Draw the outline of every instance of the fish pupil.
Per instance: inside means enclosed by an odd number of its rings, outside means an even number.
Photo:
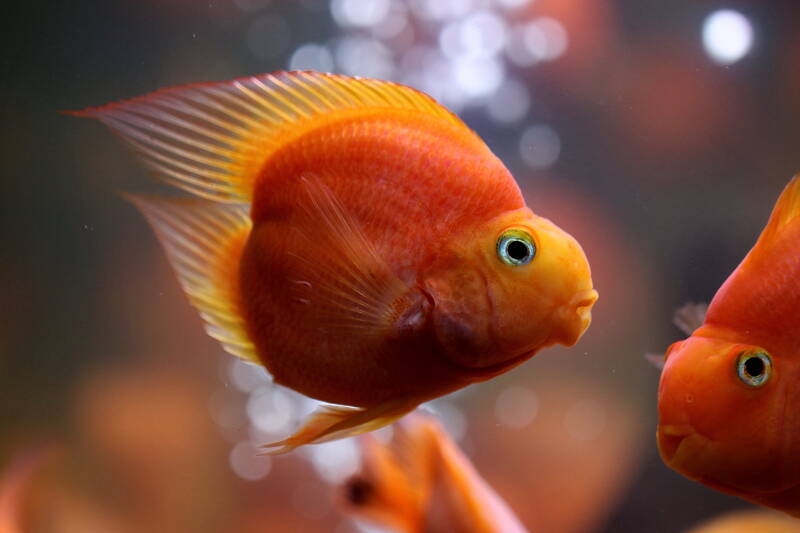
[[[517,261],[521,261],[525,260],[528,256],[530,252],[528,246],[520,240],[512,240],[507,244],[506,251],[509,257]]]
[[[760,376],[764,373],[765,369],[764,363],[762,359],[758,357],[751,357],[746,360],[744,366],[747,374],[752,377],[756,377]]]

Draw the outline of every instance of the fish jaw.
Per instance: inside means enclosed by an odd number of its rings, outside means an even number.
[[[689,424],[667,424],[660,425],[657,431],[657,439],[659,452],[665,463],[673,469],[693,478],[691,474],[695,470],[692,466],[697,460],[709,443],[708,439],[700,434]]]
[[[591,323],[591,308],[597,300],[599,296],[598,292],[593,289],[586,289],[577,292],[568,304],[558,311],[559,318],[558,322],[562,325],[557,330],[552,338],[554,343],[558,343],[568,347],[574,346],[588,328]]]

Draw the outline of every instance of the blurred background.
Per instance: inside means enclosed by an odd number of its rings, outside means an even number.
[[[353,441],[334,442],[275,458],[255,457],[256,446],[288,433],[314,404],[276,385],[259,368],[236,361],[204,334],[144,221],[116,192],[147,189],[151,179],[126,148],[98,124],[58,114],[183,83],[218,80],[281,69],[312,69],[396,80],[427,92],[464,117],[513,172],[535,212],[552,218],[584,245],[600,295],[591,328],[576,348],[547,350],[509,374],[426,405],[533,532],[680,532],[706,518],[747,504],[683,479],[662,465],[655,446],[657,370],[642,358],[645,352],[661,352],[681,335],[670,322],[674,309],[687,301],[707,301],[755,241],[781,188],[800,167],[800,155],[792,144],[800,135],[800,7],[793,1],[515,0],[108,0],[100,2],[14,2],[5,7],[0,35],[0,153],[6,169],[0,211],[0,477],[23,492],[25,532],[355,532],[363,529],[338,511],[336,487],[359,467]]]

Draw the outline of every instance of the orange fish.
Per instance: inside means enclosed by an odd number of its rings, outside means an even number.
[[[99,119],[131,144],[161,179],[200,198],[132,198],[156,231],[192,304],[200,311],[210,335],[221,341],[226,351],[265,366],[276,382],[318,400],[333,403],[312,415],[293,437],[267,446],[276,452],[368,431],[392,422],[425,401],[505,372],[551,344],[574,345],[590,323],[590,310],[597,297],[583,250],[572,237],[528,208],[510,172],[460,119],[420,92],[394,83],[311,72],[281,72],[230,81],[165,89],[146,96],[76,113]]]
[[[772,511],[758,510],[739,510],[716,517],[688,530],[684,533],[800,533],[800,521]]]
[[[434,418],[415,413],[394,426],[393,442],[386,445],[371,435],[361,436],[362,471],[347,481],[343,488],[343,506],[349,513],[402,533],[523,533],[527,531],[508,506],[483,479]]]
[[[27,506],[32,483],[39,472],[59,452],[53,447],[42,446],[17,457],[0,472],[0,533],[21,533],[26,530],[24,526],[25,511]]]
[[[768,223],[753,248],[717,292],[699,326],[688,339],[675,343],[668,349],[659,387],[659,424],[657,434],[661,456],[668,465],[687,477],[729,494],[800,517],[800,359],[800,227],[800,179],[799,175],[789,183],[778,200]]]

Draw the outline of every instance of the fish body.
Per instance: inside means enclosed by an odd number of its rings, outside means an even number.
[[[469,460],[434,419],[419,413],[414,413],[395,425],[392,442],[384,443],[369,435],[361,436],[362,471],[347,481],[342,489],[342,505],[347,513],[403,533],[523,533],[527,531],[506,503],[483,479]]]
[[[253,230],[241,260],[241,292],[263,294],[263,298],[243,300],[242,310],[252,328],[254,345],[276,380],[310,396],[334,403],[363,406],[383,402],[401,395],[437,395],[480,378],[483,368],[462,369],[440,354],[449,339],[438,339],[423,318],[432,315],[453,296],[448,292],[457,258],[440,253],[450,240],[468,240],[451,229],[469,225],[473,217],[487,221],[508,212],[525,212],[523,199],[508,171],[471,132],[445,121],[429,124],[428,116],[392,112],[331,118],[275,155],[265,167],[254,196],[252,210]],[[308,321],[309,305],[329,305],[314,292],[324,264],[297,256],[297,233],[319,234],[320,220],[295,207],[307,196],[305,181],[287,177],[312,175],[357,223],[383,263],[393,268],[384,275],[396,284],[384,303],[394,314],[382,325],[387,334],[377,335],[365,328],[340,327],[356,335],[327,335],[325,349],[320,351],[320,321]],[[459,272],[458,289],[468,311],[481,317],[487,304],[484,280],[470,276],[471,272]],[[475,360],[492,357],[491,348],[464,339],[464,349],[473,351]],[[421,314],[416,323],[401,324],[408,312]],[[294,285],[275,284],[275,280],[294,280]],[[372,273],[381,267],[364,265]],[[502,339],[500,331],[490,333]]]
[[[800,353],[800,215],[800,177],[795,177],[783,191],[764,230],[753,248],[721,287],[710,304],[703,323],[686,340],[675,343],[668,349],[659,387],[659,425],[657,433],[660,452],[665,463],[684,475],[719,490],[800,517]]]
[[[800,521],[782,514],[760,509],[762,510],[744,510],[734,511],[709,520],[685,532],[686,533],[800,533]]]
[[[0,471],[0,533],[21,533],[28,530],[25,526],[26,511],[31,507],[29,504],[31,487],[40,471],[59,453],[56,448],[43,446],[30,451],[15,458]]]
[[[527,208],[513,177],[483,142],[457,118],[421,92],[386,82],[307,72],[281,72],[227,82],[167,89],[132,100],[80,112],[104,122],[131,143],[162,180],[194,194],[196,198],[132,198],[157,232],[187,293],[207,323],[207,329],[231,353],[265,365],[276,382],[321,401],[343,405],[325,407],[290,438],[275,445],[278,450],[367,431],[393,421],[426,400],[507,371],[553,343],[573,345],[589,325],[591,307],[597,297],[584,253],[574,238]]]

